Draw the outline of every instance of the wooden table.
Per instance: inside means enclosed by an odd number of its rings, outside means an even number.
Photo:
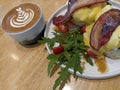
[[[46,58],[48,55],[48,53],[44,45],[40,45],[32,47],[27,48],[21,45],[13,39],[2,32],[0,28],[0,90],[52,90],[52,86],[53,86],[55,81],[58,76],[58,75],[56,72],[54,76],[50,78],[47,73],[47,69],[48,61]],[[78,78],[77,82],[71,75],[71,82],[67,83],[63,90],[120,90],[120,76],[115,77],[110,79],[102,80],[91,80],[80,78]],[[40,5],[43,11],[44,16],[46,21],[47,21],[53,12],[62,5],[66,3],[66,0],[0,0],[0,24],[1,26],[1,21],[6,12],[16,5],[20,3],[27,2],[32,2],[36,3]]]

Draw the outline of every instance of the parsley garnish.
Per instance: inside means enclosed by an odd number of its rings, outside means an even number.
[[[89,47],[85,45],[83,40],[83,36],[79,29],[72,29],[65,33],[60,32],[62,31],[57,30],[56,29],[54,33],[53,31],[54,36],[53,38],[49,38],[43,37],[42,40],[39,41],[39,43],[47,43],[51,49],[54,47],[55,43],[59,43],[60,45],[64,46],[64,51],[62,53],[58,54],[52,54],[54,53],[48,55],[47,59],[51,61],[49,62],[48,67],[48,75],[52,76],[52,70],[56,67],[54,67],[56,64],[60,66],[60,65],[64,64],[65,66],[65,67],[61,69],[62,70],[58,73],[59,75],[59,77],[57,78],[53,87],[53,90],[54,90],[60,85],[65,82],[69,80],[69,74],[68,69],[71,68],[74,70],[73,74],[75,78],[76,76],[76,72],[78,72],[82,74],[83,72],[83,68],[81,64],[81,59],[84,58],[85,58],[86,61],[91,65],[93,65],[93,63],[91,59],[87,54],[86,52]]]

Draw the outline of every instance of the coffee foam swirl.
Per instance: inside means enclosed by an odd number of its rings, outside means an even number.
[[[18,28],[26,26],[29,22],[30,23],[34,16],[34,11],[30,9],[26,9],[25,11],[20,8],[22,7],[20,7],[16,9],[18,15],[16,16],[15,14],[10,20],[10,25],[15,28]]]

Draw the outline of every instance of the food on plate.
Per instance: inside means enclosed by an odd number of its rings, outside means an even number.
[[[95,23],[92,29],[90,39],[90,44],[92,48],[98,51],[99,51],[101,47],[102,47],[106,44],[107,44],[110,39],[112,35],[112,34],[120,24],[120,18],[119,20],[120,16],[120,10],[116,9],[112,9],[108,11],[101,15]],[[119,47],[114,47],[117,48]]]
[[[85,68],[86,70],[85,63],[89,63],[91,66],[95,63],[98,67],[98,71],[101,73],[104,73],[108,71],[107,64],[105,60],[105,55],[111,58],[120,58],[113,53],[120,52],[119,48],[120,46],[120,19],[120,10],[116,9],[113,8],[112,5],[107,2],[109,0],[69,0],[68,3],[68,7],[66,13],[63,15],[59,15],[52,18],[53,20],[53,29],[52,33],[54,37],[50,38],[44,37],[42,41],[40,42],[45,43],[47,43],[50,49],[50,54],[47,58],[51,61],[50,62],[48,66],[48,72],[49,76],[52,72],[52,69],[54,69],[54,65],[57,61],[57,65],[61,66],[64,68],[59,72],[59,76],[55,82],[53,89],[55,90],[57,86],[66,81],[70,78],[68,73],[69,69],[73,69],[73,74],[75,77],[77,72],[78,72],[82,74],[84,70]]]
[[[120,18],[120,10],[116,9],[113,9],[112,5],[108,3],[106,3],[106,0],[102,0],[94,1],[94,2],[91,0],[89,4],[88,4],[85,2],[82,3],[82,7],[75,3],[80,1],[72,2],[76,0],[70,0],[69,3],[73,2],[71,6],[70,7],[68,3],[68,11],[64,14],[66,15],[60,15],[56,17],[53,18],[53,23],[57,28],[59,30],[64,33],[69,31],[70,30],[74,28],[79,28],[81,32],[82,33],[83,33],[84,40],[84,44],[90,47],[86,51],[88,56],[95,58],[95,61],[98,66],[100,64],[97,64],[97,61],[102,57],[104,61],[102,65],[104,65],[101,67],[107,67],[106,63],[105,65],[105,60],[104,56],[108,56],[109,58],[116,59],[120,58],[120,54],[116,54],[116,52],[120,52],[120,50],[118,49],[120,46],[120,38],[119,40],[120,34]],[[106,68],[102,71],[105,72],[107,71],[107,68]],[[70,10],[73,13],[69,13]],[[61,26],[62,28],[59,27]],[[72,7],[72,11],[71,9]],[[67,15],[69,16],[66,16]],[[98,67],[99,69],[99,66]]]
[[[86,44],[90,46],[89,42],[90,40],[90,34],[92,29],[95,22],[98,18],[99,17],[105,12],[113,8],[112,7],[111,5],[105,5],[96,15],[94,18],[95,21],[92,23],[88,25],[87,25],[86,29],[86,33],[83,34],[84,38],[85,45]]]
[[[95,58],[95,62],[98,67],[100,72],[105,72],[108,70],[107,67],[105,60],[105,55],[110,57],[109,54],[113,58],[119,57],[110,54],[113,53],[114,52],[110,50],[112,50],[120,47],[120,38],[119,40],[120,32],[119,34],[120,30],[120,10],[116,9],[113,9],[112,5],[108,3],[107,4],[107,0],[84,0],[86,1],[78,0],[69,0],[68,7],[68,9],[65,15],[59,15],[53,18],[53,24],[55,25],[56,29],[61,31],[63,33],[71,33],[68,31],[71,31],[77,29],[78,29],[78,33],[80,31],[83,37],[84,44],[88,46],[90,48],[86,48],[86,54],[91,57],[94,58]],[[66,43],[62,46],[66,47],[67,46]],[[100,67],[105,67],[105,68],[100,70]],[[100,62],[97,61],[101,61],[102,58],[103,60],[104,61]],[[75,42],[71,44],[76,44]],[[111,53],[109,53],[107,52],[111,51]],[[89,3],[86,2],[89,1]],[[78,46],[77,48],[79,49]],[[68,37],[70,37],[69,35]],[[113,43],[114,42],[116,43]],[[84,55],[83,56],[84,58]]]
[[[64,14],[60,19],[59,16],[54,18],[53,22],[55,25],[62,24],[66,22],[70,19],[72,13],[79,9],[83,8],[84,7],[88,7],[94,4],[107,2],[109,0],[69,0],[68,3],[68,8],[66,14],[65,12],[65,16]]]
[[[107,27],[103,26],[107,29],[108,27],[109,31],[110,29],[114,28],[112,32],[112,30],[108,32],[106,31],[108,33],[105,34],[107,35],[104,35],[103,39],[101,35],[99,38],[99,44],[97,43],[99,46],[100,44],[99,50],[97,50],[99,48],[95,48],[93,44],[93,47],[93,48],[97,49],[95,50],[92,49],[92,51],[99,55],[103,54],[113,59],[118,59],[120,56],[120,54],[116,54],[116,51],[117,53],[119,49],[118,49],[120,46],[120,38],[119,40],[120,34],[120,26],[119,26],[120,24],[118,20],[119,17],[118,16],[115,21],[115,19],[114,17],[115,22],[114,20],[114,22],[112,20],[110,24],[111,24],[115,26],[115,27],[111,26]],[[92,45],[90,45],[89,40],[90,42],[90,33],[92,38],[91,41],[91,42],[95,42],[97,39],[98,41],[97,36],[94,37],[95,34],[96,36],[95,31],[92,31],[94,33],[91,33],[92,28],[93,28],[93,24],[89,25],[88,26],[86,32],[85,34],[84,32],[84,40],[86,44],[90,46],[92,46]],[[112,8],[107,6],[101,10],[99,14],[98,12],[98,15],[101,16],[105,10],[107,13],[107,11],[111,13],[111,11],[114,15],[116,10],[117,9],[110,9]],[[98,25],[95,26],[99,28],[99,29],[94,28],[97,30],[98,30],[101,28],[97,26],[100,26]],[[116,23],[117,23],[117,20],[118,22],[118,23],[117,26],[114,25],[114,23]],[[117,10],[119,13],[120,15],[120,11],[118,10]],[[109,20],[108,18],[107,20]],[[111,20],[113,19],[111,19],[109,19]],[[105,40],[107,41],[104,41]]]
[[[84,3],[83,2],[83,7],[78,6],[75,4],[73,8],[72,14],[68,15],[71,16],[73,20],[70,21],[71,18],[69,17],[64,21],[62,21],[65,16],[66,18],[66,14],[62,16],[55,17],[53,20],[53,23],[57,26],[61,24],[66,26],[65,24],[68,22],[72,22],[71,26],[79,25],[77,26],[81,27],[83,26],[86,27],[86,31],[83,35],[84,37],[84,41],[86,45],[90,46],[91,51],[97,55],[99,56],[101,55],[105,55],[113,59],[113,58],[116,59],[120,56],[120,54],[114,55],[115,53],[113,52],[116,52],[120,46],[120,38],[119,40],[120,34],[120,25],[119,16],[120,10],[116,9],[113,9],[111,5],[103,1],[98,3],[94,3],[94,5],[92,0],[91,0],[92,4],[91,5]],[[110,50],[113,55],[111,55],[111,57],[109,52]],[[104,28],[104,32],[102,31]],[[76,1],[78,2],[80,0]],[[68,9],[68,11],[67,14],[69,11]],[[68,8],[70,8],[69,6]],[[103,19],[104,17],[104,21]],[[57,25],[56,23],[57,21]],[[87,6],[84,6],[85,5]],[[111,25],[108,25],[109,24]]]
[[[86,24],[90,24],[95,21],[96,17],[96,16],[99,12],[100,10],[101,12],[102,8],[107,4],[103,3],[100,3],[87,7],[82,8],[75,11],[72,15],[73,19],[77,22],[85,22]]]

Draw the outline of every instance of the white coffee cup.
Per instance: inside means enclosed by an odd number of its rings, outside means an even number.
[[[27,45],[27,44],[33,44],[33,43],[36,43],[38,39],[40,39],[43,36],[44,30],[45,29],[45,20],[44,20],[44,17],[41,8],[39,6],[31,3],[26,3],[17,6],[11,10],[5,15],[5,17],[3,18],[3,20],[2,20],[2,29],[6,34],[14,38],[14,39],[16,39],[18,42],[20,42],[21,44],[24,44]],[[14,13],[11,13],[13,10],[17,10],[15,11],[15,14],[18,14],[18,15],[14,15]],[[8,21],[6,20],[7,19],[7,16],[9,18],[9,15],[10,15],[11,19],[8,19]],[[32,7],[35,7],[34,9],[29,7],[31,7],[31,5],[34,5]],[[36,12],[37,10],[36,10],[36,7],[38,9],[39,12],[40,13]],[[33,25],[31,24],[33,20],[34,21]],[[12,14],[11,16],[10,14]],[[37,14],[39,14],[39,16]],[[36,19],[36,21],[34,21]],[[34,20],[31,19],[34,19]],[[36,17],[38,17],[36,18]],[[8,22],[8,21],[10,21]],[[22,21],[24,21],[22,22]],[[26,15],[26,16],[25,15]]]

